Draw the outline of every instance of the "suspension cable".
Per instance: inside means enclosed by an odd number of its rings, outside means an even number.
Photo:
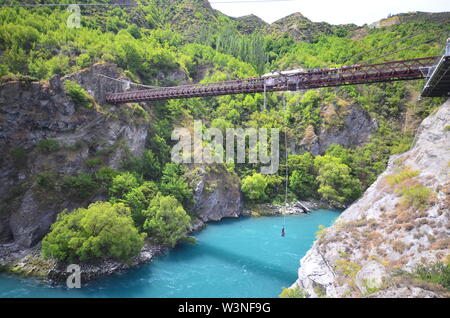
[[[384,57],[389,56],[408,49],[414,50],[418,49],[418,46],[422,44],[427,44],[439,39],[440,36],[439,36],[432,39],[423,41],[404,48],[399,49],[395,51],[390,52],[380,56],[368,59],[357,64],[366,64],[374,60],[376,60]]]
[[[111,80],[112,80],[126,84],[131,84],[133,85],[142,87],[152,89],[157,89],[161,87],[159,87],[146,85],[132,82],[127,80],[123,80],[114,78],[101,74],[95,74],[95,75],[110,79]]]
[[[412,38],[424,33],[426,33],[423,31],[421,32],[419,32],[412,35],[406,36],[388,43],[379,47],[374,48],[367,51],[362,52],[354,55],[350,57],[343,59],[335,63],[336,64],[341,64],[356,57],[357,57],[376,51],[384,48],[401,41],[405,39]]]

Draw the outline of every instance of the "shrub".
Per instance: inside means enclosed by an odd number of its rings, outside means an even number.
[[[167,163],[164,168],[161,180],[161,186],[160,184],[161,192],[165,195],[170,195],[174,197],[185,206],[188,206],[193,203],[193,192],[188,183],[185,174],[185,168],[181,165],[174,163]]]
[[[293,288],[284,288],[279,296],[281,298],[304,298],[308,297],[308,294],[303,290],[299,287],[295,287]]]
[[[132,171],[139,175],[142,175],[143,178],[147,180],[158,180],[161,176],[161,167],[158,159],[155,155],[151,150],[146,150],[141,157],[134,157],[130,159],[126,162],[124,166],[127,170]]]
[[[439,261],[431,263],[427,263],[417,264],[411,272],[409,272],[402,270],[398,270],[394,272],[394,276],[401,277],[406,277],[414,279],[420,282],[420,281],[433,284],[440,286],[444,288],[448,291],[450,291],[450,264],[447,260],[443,262]]]
[[[52,190],[56,189],[57,185],[57,175],[53,172],[42,172],[36,176],[36,185],[42,190]]]
[[[150,118],[148,113],[143,107],[138,104],[134,103],[134,104],[129,105],[129,107],[132,113],[132,115],[138,118],[140,118],[144,120],[144,122],[148,122]]]
[[[81,87],[75,82],[73,81],[68,80],[64,82],[64,87],[66,94],[70,97],[77,107],[83,107],[90,108],[93,106],[92,99],[85,90]]]
[[[432,190],[420,184],[415,184],[411,186],[405,186],[397,191],[402,195],[401,200],[402,204],[415,209],[422,209],[426,207],[430,199],[432,194]]]
[[[57,139],[48,138],[46,139],[41,139],[37,144],[37,149],[42,153],[49,154],[60,150],[60,145]]]
[[[71,262],[110,258],[116,259],[125,262],[129,262],[133,256],[137,255],[143,246],[144,242],[145,234],[139,234],[132,221],[129,209],[123,204],[112,204],[105,202],[92,203],[87,209],[78,209],[70,214],[63,213],[59,215],[57,221],[52,225],[50,233],[46,235],[42,242],[42,252],[45,258],[54,258],[58,260]]]
[[[98,185],[91,176],[85,173],[82,173],[76,176],[64,176],[62,186],[63,190],[67,191],[69,196],[79,200],[84,200],[92,196],[96,192]]]
[[[337,203],[341,204],[345,203],[349,203],[361,196],[362,188],[361,182],[350,174],[351,170],[348,166],[342,163],[342,159],[326,155],[324,156],[317,156],[314,161],[314,165],[318,172],[317,180],[319,184],[318,193],[325,199],[333,203]]]
[[[342,274],[350,278],[354,278],[361,268],[361,266],[353,262],[344,260],[336,260],[336,270]]]
[[[269,198],[275,198],[278,193],[282,193],[282,189],[283,191],[285,189],[282,187],[284,179],[281,176],[277,175],[265,175],[265,177],[267,185],[266,192]]]
[[[314,167],[314,159],[312,155],[308,152],[302,155],[293,155],[289,156],[289,167],[292,172],[289,179],[289,186],[293,192],[297,194],[300,199],[306,199],[314,196],[315,192],[317,189],[316,181],[315,179],[316,177],[313,171]]]
[[[165,196],[158,194],[151,202],[149,208],[145,211],[146,219],[143,227],[151,239],[158,243],[174,247],[181,238],[185,237],[190,225],[190,218],[176,198],[172,196]]]
[[[268,184],[266,178],[262,174],[256,173],[252,175],[245,177],[242,181],[242,191],[247,199],[257,202],[261,202],[267,200],[268,198],[266,191]]]
[[[11,152],[12,160],[13,158],[13,163],[16,168],[22,168],[26,167],[28,156],[27,152],[25,149],[21,148],[14,148]]]
[[[429,264],[418,264],[414,270],[414,276],[424,281],[441,285],[449,291],[450,291],[450,264],[441,262],[437,262]]]
[[[409,167],[405,167],[394,174],[386,176],[388,185],[393,186],[401,183],[408,179],[414,178],[420,174],[420,171],[414,171]]]
[[[76,64],[81,68],[85,68],[89,66],[92,63],[91,58],[89,54],[83,53],[84,54],[80,54],[76,60]]]
[[[315,233],[316,234],[316,238],[318,239],[322,238],[325,234],[327,230],[327,228],[325,226],[321,225],[318,226],[319,229],[320,230]]]
[[[113,178],[119,173],[114,169],[110,167],[102,167],[96,172],[95,177],[96,181],[105,189],[109,189],[112,183]]]
[[[401,241],[394,241],[392,244],[392,248],[398,253],[403,253],[403,251],[407,248],[407,244]]]
[[[147,210],[152,200],[158,192],[158,186],[153,182],[145,182],[140,186],[136,188],[131,189],[124,197],[122,201],[124,203],[131,209],[131,215],[134,221],[136,226],[141,230],[143,226],[146,219],[145,209]]]
[[[136,188],[139,184],[137,177],[132,173],[128,172],[124,172],[117,175],[112,179],[111,185],[109,189],[109,194],[112,201],[116,201],[124,198],[124,196],[134,188]]]
[[[99,166],[103,163],[103,159],[99,157],[94,157],[96,158],[91,158],[86,160],[85,163],[87,167],[92,168]]]

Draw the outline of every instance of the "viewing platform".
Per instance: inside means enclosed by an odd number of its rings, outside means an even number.
[[[446,97],[450,96],[450,42],[447,46],[444,54],[436,65],[428,68],[423,69],[422,71],[427,79],[427,83],[426,83],[421,95],[423,97]]]

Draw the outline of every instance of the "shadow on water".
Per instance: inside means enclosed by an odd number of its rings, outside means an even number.
[[[252,272],[265,277],[272,277],[279,280],[287,280],[292,279],[293,274],[295,277],[295,272],[290,272],[275,264],[262,261],[262,260],[251,257],[237,253],[231,251],[226,249],[220,248],[202,242],[202,252],[210,256],[220,259],[222,261],[232,264],[238,264]]]
[[[218,263],[227,263],[245,270],[266,279],[269,278],[283,282],[293,282],[296,278],[296,271],[288,271],[275,264],[234,252],[228,249],[222,248],[202,242],[196,246],[185,244],[177,247],[178,251],[173,251],[161,256],[162,260],[167,257],[178,262],[181,261],[188,263],[196,258],[205,256],[215,258],[221,262]],[[91,292],[95,291],[96,297],[123,297],[125,293],[127,297],[146,297],[150,293],[153,297],[166,297],[162,295],[160,296],[153,285],[155,275],[160,276],[161,272],[157,269],[156,273],[151,263],[146,266],[129,271],[125,273],[116,274],[110,277],[97,281],[91,283],[86,286]],[[127,277],[126,281],[123,280],[123,276]],[[170,271],[164,275],[170,275]],[[166,280],[164,284],[170,284]],[[87,294],[91,293],[88,290]]]

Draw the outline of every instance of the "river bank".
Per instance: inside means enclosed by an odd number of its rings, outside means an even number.
[[[312,245],[319,225],[329,226],[340,213],[339,211],[319,210],[313,213],[297,215],[289,215],[285,217],[286,237],[280,237],[280,230],[285,218],[279,216],[271,217],[245,217],[224,219],[220,222],[211,222],[200,232],[193,234],[197,240],[197,245],[182,243],[175,248],[163,251],[145,264],[90,281],[85,281],[82,274],[82,289],[66,289],[63,284],[50,283],[46,281],[20,277],[16,275],[0,275],[0,297],[144,297],[159,298],[172,297],[181,298],[214,297],[225,298],[232,297],[236,298],[277,297],[281,292],[283,287],[288,287],[297,275],[298,261]]]
[[[69,274],[66,270],[69,263],[52,260],[43,258],[40,252],[40,244],[28,249],[12,244],[0,246],[0,272],[5,272],[24,277],[34,277],[50,283],[60,283],[65,282]],[[170,250],[170,248],[147,241],[139,254],[132,259],[131,263],[125,264],[111,259],[94,262],[81,262],[77,265],[80,265],[84,281],[90,281],[119,272],[124,272],[150,262],[161,254]],[[290,202],[285,210],[282,205],[270,204],[264,204],[254,205],[243,209],[241,216],[246,217],[272,216],[289,215],[297,215],[309,213],[315,210],[324,209],[329,209],[331,208],[322,202],[308,201]],[[209,222],[205,222],[197,218],[192,224],[189,235],[198,234],[207,227]],[[220,223],[224,221],[212,222],[214,223]]]
[[[264,216],[294,215],[304,214],[309,213],[315,210],[325,209],[328,210],[335,210],[333,209],[341,210],[325,202],[320,201],[316,200],[316,201],[311,200],[309,201],[302,201],[288,202],[285,208],[283,204],[272,204],[274,203],[255,204],[247,205],[243,210],[242,215],[255,217]]]

